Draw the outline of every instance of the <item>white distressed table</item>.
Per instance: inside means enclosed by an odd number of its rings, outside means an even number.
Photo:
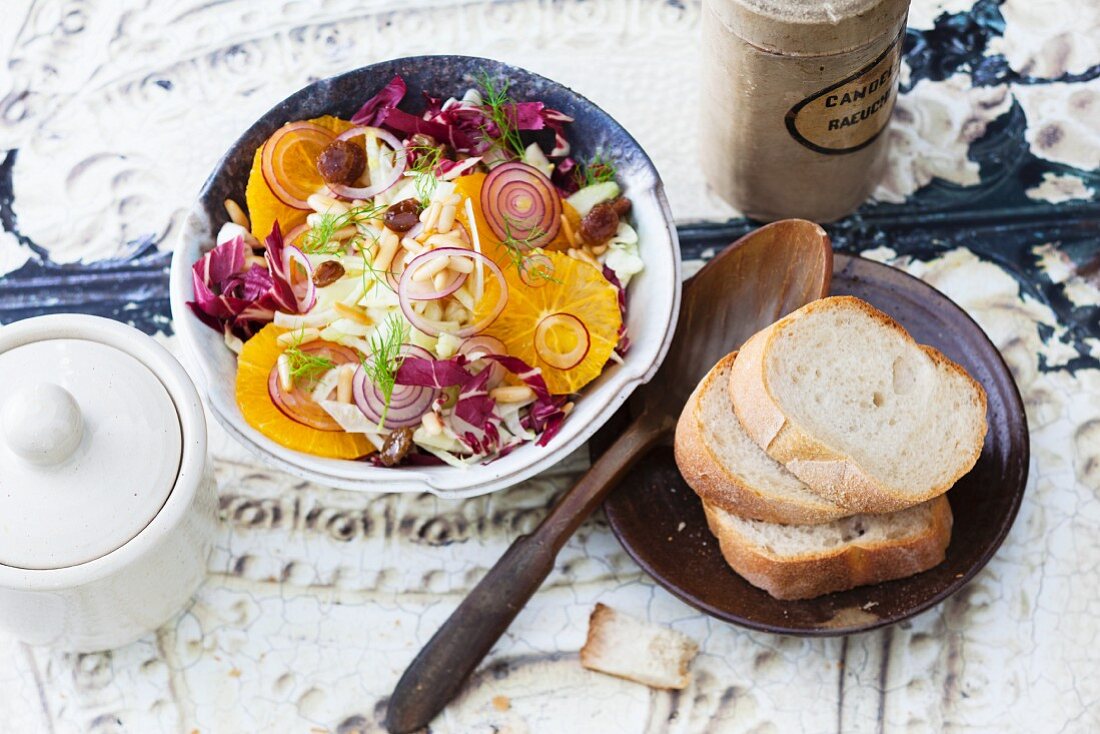
[[[1030,485],[1016,526],[992,563],[958,595],[908,623],[847,639],[810,640],[751,633],[707,618],[655,586],[625,555],[598,515],[565,548],[548,583],[521,614],[465,692],[431,727],[436,732],[934,732],[952,730],[1041,732],[1100,731],[1100,294],[1094,260],[1100,253],[1100,1],[1089,0],[915,0],[891,165],[871,207],[837,231],[839,245],[903,267],[943,290],[976,317],[1009,361],[1027,405],[1033,443]],[[639,138],[663,173],[680,221],[737,217],[707,193],[696,164],[698,2],[673,0],[352,0],[253,2],[242,0],[4,0],[0,25],[0,150],[0,322],[50,310],[87,310],[130,320],[174,345],[164,299],[163,268],[186,207],[222,150],[264,109],[310,80],[391,56],[456,52],[498,57],[565,82],[606,108]],[[90,655],[67,655],[0,639],[0,718],[4,732],[377,732],[389,691],[413,655],[517,534],[533,528],[557,493],[587,465],[583,454],[512,490],[465,502],[353,493],[298,482],[262,467],[212,425],[223,525],[208,579],[191,606],[159,631],[126,648]],[[660,692],[581,669],[576,656],[596,601],[687,633],[702,643],[692,685],[681,693]],[[939,223],[943,238],[919,227],[894,242],[876,222],[908,213]],[[996,200],[1000,214],[953,228],[960,213]]]

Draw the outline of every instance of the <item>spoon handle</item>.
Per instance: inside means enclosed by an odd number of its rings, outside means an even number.
[[[641,455],[661,438],[664,429],[643,416],[630,425],[577,483],[559,499],[547,516],[531,534],[519,537],[444,623],[414,659],[398,683],[388,705],[385,726],[393,734],[405,734],[425,727],[460,690],[464,683],[551,571],[559,550]]]

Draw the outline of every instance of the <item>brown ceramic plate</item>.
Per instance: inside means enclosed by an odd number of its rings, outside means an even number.
[[[954,529],[944,563],[917,576],[801,601],[779,601],[751,585],[727,567],[706,524],[701,503],[679,475],[669,446],[656,448],[627,475],[604,505],[610,526],[629,554],[660,584],[690,605],[721,619],[758,630],[793,635],[826,636],[865,631],[903,620],[930,608],[961,588],[990,560],[1009,531],[1022,500],[1028,472],[1029,438],[1022,400],[1005,362],[979,326],[961,309],[934,288],[898,270],[877,262],[836,254],[831,294],[859,296],[893,317],[920,342],[930,344],[964,366],[987,390],[989,430],[977,465],[947,494],[954,514]]]

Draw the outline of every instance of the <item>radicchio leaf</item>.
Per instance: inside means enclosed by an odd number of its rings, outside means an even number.
[[[495,402],[488,394],[487,385],[490,373],[487,369],[469,379],[462,387],[454,407],[454,415],[480,430],[486,430],[491,420],[496,417],[494,412]]]
[[[356,125],[364,125],[376,127],[380,126],[390,111],[394,109],[403,99],[407,91],[407,86],[400,74],[396,76],[381,90],[367,101],[352,117],[350,122]]]
[[[566,157],[556,164],[551,176],[551,180],[563,195],[564,198],[576,192],[580,187],[576,174],[577,164],[575,160],[571,157]]]
[[[449,360],[440,360],[411,356],[405,356],[396,372],[395,380],[396,384],[428,387],[440,389],[448,387],[467,385],[473,377],[463,366],[466,361],[464,356]]]
[[[556,396],[551,394],[539,369],[530,366],[520,359],[509,355],[485,355],[484,358],[496,361],[522,381],[536,393],[536,400],[528,408],[528,412],[520,425],[540,435],[535,445],[544,446],[557,434],[566,416],[564,407],[568,399],[564,396]]]
[[[255,264],[245,271],[247,247],[242,235],[219,245],[202,257],[193,267],[192,277],[195,300],[187,303],[192,312],[206,325],[219,332],[227,331],[246,341],[261,327],[272,321],[276,310],[298,314],[298,302],[293,288],[287,278],[288,266],[281,234],[277,222],[266,241],[268,269]]]
[[[621,319],[621,323],[618,332],[618,342],[615,348],[615,352],[621,356],[625,356],[630,346],[631,342],[627,335],[627,298],[626,291],[614,271],[604,264],[602,272],[603,276],[617,289],[618,301]]]

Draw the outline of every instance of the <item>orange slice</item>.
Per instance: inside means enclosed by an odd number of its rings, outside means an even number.
[[[271,231],[274,222],[278,221],[284,234],[304,222],[310,210],[299,209],[286,205],[271,190],[264,178],[262,170],[262,144],[255,153],[246,188],[245,198],[253,234],[262,242]],[[283,170],[292,176],[295,187],[311,191],[319,189],[324,183],[316,169],[315,160],[319,150],[313,152],[312,158],[304,148],[301,155],[290,156],[285,162]],[[308,121],[339,135],[354,126],[351,123],[331,116],[325,116]]]
[[[239,357],[236,384],[236,401],[248,424],[282,446],[306,453],[329,458],[356,459],[371,453],[375,448],[363,435],[336,431],[322,431],[299,423],[286,416],[272,401],[268,391],[269,378],[283,349],[275,339],[285,331],[271,323],[247,341]]]
[[[487,174],[481,173],[473,173],[455,179],[456,192],[472,201],[479,236],[485,253],[502,265],[509,262],[500,240],[492,232],[484,215],[480,196],[481,188]],[[554,239],[546,245],[544,249],[563,251],[573,246],[563,225]],[[567,202],[562,200],[563,214],[568,221],[570,230],[575,233],[579,231],[581,218],[573,207]],[[469,229],[469,225],[464,206],[459,208],[458,217],[461,223]]]
[[[483,333],[501,339],[509,353],[540,369],[551,392],[555,394],[574,394],[600,374],[618,342],[618,334],[621,323],[617,290],[591,265],[558,252],[544,251],[537,255],[548,259],[551,279],[532,280],[530,285],[524,283],[519,271],[510,263],[503,268],[509,291],[507,305],[498,317]],[[496,278],[487,278],[485,284],[485,293],[476,308],[478,319],[490,312],[501,296]]]

